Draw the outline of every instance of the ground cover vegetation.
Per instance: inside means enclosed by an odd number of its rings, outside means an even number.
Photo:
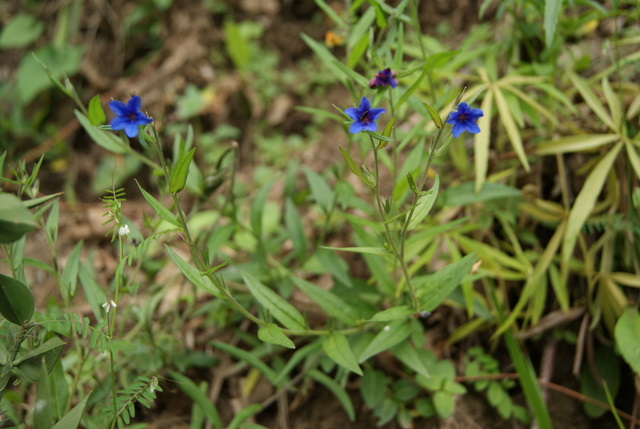
[[[0,4],[0,183],[0,428],[235,428],[634,427],[638,424],[640,356],[640,217],[640,10],[636,0],[382,1],[378,0],[252,1],[183,0],[23,2]]]

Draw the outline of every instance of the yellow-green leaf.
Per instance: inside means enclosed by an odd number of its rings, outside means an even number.
[[[605,183],[608,174],[621,148],[623,143],[620,142],[613,147],[598,163],[586,180],[579,194],[576,199],[569,215],[567,227],[563,241],[562,256],[562,261],[566,266],[573,251],[579,233],[584,223],[590,214]]]
[[[322,345],[324,350],[328,357],[341,366],[359,375],[363,375],[362,371],[352,351],[348,341],[345,335],[339,332],[334,332],[328,336]]]
[[[579,152],[593,150],[605,145],[616,141],[619,137],[615,134],[598,134],[596,135],[590,134],[584,135],[576,135],[564,137],[542,143],[537,145],[536,152],[539,155],[544,155]]]
[[[514,120],[505,98],[500,89],[496,88],[493,92],[496,99],[496,103],[501,121],[505,128],[512,145],[519,159],[526,171],[530,171],[530,166],[526,156],[523,143],[517,126]]]

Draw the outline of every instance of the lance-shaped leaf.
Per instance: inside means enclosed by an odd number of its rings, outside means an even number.
[[[439,176],[436,176],[434,183],[431,189],[428,191],[418,199],[417,204],[410,222],[407,229],[410,231],[416,228],[424,219],[428,215],[434,204],[437,197],[439,186]]]
[[[171,174],[169,186],[169,191],[172,193],[178,193],[184,189],[188,175],[189,171],[189,167],[194,155],[196,148],[192,148],[192,149],[183,155],[175,165]]]
[[[348,341],[345,335],[339,332],[334,332],[327,337],[327,339],[323,342],[322,346],[328,357],[341,366],[359,375],[362,375],[362,371],[352,351]]]
[[[562,256],[562,260],[566,266],[575,246],[579,232],[593,209],[607,178],[609,172],[623,144],[621,141],[613,147],[598,163],[585,181],[583,186],[575,201],[568,218],[567,227],[563,241]]]
[[[243,272],[242,276],[247,287],[251,293],[262,306],[267,310],[288,329],[301,331],[305,330],[305,320],[298,310],[290,304],[282,297],[247,273]]]

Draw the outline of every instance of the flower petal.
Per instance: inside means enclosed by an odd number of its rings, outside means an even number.
[[[372,122],[373,121],[377,120],[380,115],[385,112],[386,112],[386,109],[382,108],[375,108],[369,110],[369,118]]]
[[[349,131],[352,134],[356,134],[365,130],[365,125],[363,122],[357,121],[351,124]]]
[[[110,109],[117,115],[125,116],[128,114],[129,110],[127,106],[123,103],[117,100],[113,100],[108,103]]]
[[[129,124],[131,121],[125,116],[119,116],[121,115],[114,117],[110,123],[111,129],[114,130],[122,130],[126,128]]]
[[[153,120],[142,113],[140,112],[138,112],[136,116],[136,118],[135,123],[138,125],[145,125],[149,124],[154,121]]]
[[[351,107],[344,110],[344,112],[345,114],[355,121],[359,120],[361,114],[360,110],[354,107]]]
[[[131,122],[126,126],[125,131],[126,135],[130,138],[137,136],[139,129],[138,130],[138,125],[132,122]]]
[[[361,112],[361,113],[365,113],[363,112],[366,111],[370,110],[370,104],[369,99],[363,96],[361,100],[360,104],[358,108]]]
[[[128,101],[127,105],[129,109],[135,112],[139,111],[141,107],[141,100],[139,96],[133,95],[129,101]]]

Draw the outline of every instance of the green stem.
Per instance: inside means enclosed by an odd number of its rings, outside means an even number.
[[[386,221],[386,217],[380,193],[379,180],[379,162],[375,144],[372,137],[369,136],[374,156],[374,163],[375,193],[376,207],[380,218],[384,228],[387,241],[392,252],[400,264],[411,298],[413,307],[417,310],[419,307],[419,303],[411,278],[407,265],[402,254],[398,249],[392,235],[388,224]],[[399,286],[396,292],[396,296],[398,296],[401,289]]]
[[[181,208],[177,193],[171,193],[171,195],[183,233],[183,238],[189,248],[191,256],[199,271],[206,272],[209,270],[208,264],[204,261],[197,249],[190,233],[185,213]],[[243,307],[233,296],[221,281],[211,272],[206,275],[231,304],[246,317],[255,323],[265,327],[267,323],[255,316]],[[169,181],[170,176],[170,171],[163,154],[162,148],[156,128],[153,125],[154,138],[154,142],[157,148],[162,170],[166,180]]]

